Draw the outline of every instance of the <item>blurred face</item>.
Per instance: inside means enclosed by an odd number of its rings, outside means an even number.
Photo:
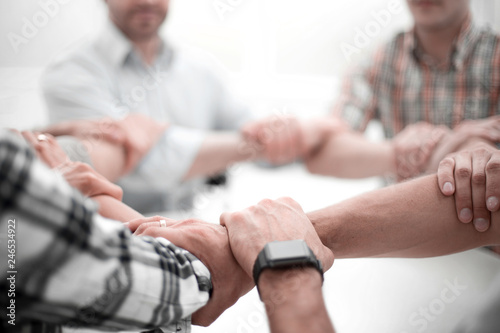
[[[460,23],[465,17],[469,10],[470,0],[407,0],[409,8],[415,21],[416,26],[428,29],[440,29],[455,24]]]
[[[169,0],[105,0],[109,8],[110,16],[111,20],[132,40],[137,41],[146,40],[156,35],[161,25],[167,16],[169,4]]]

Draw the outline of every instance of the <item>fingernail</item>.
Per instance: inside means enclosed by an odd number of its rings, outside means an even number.
[[[487,206],[488,210],[492,211],[496,210],[499,204],[499,201],[497,197],[492,196],[487,199]]]
[[[489,227],[489,221],[483,218],[479,218],[474,220],[474,225],[477,231],[482,232],[486,231]]]
[[[460,220],[463,222],[470,222],[472,218],[472,212],[469,208],[465,208],[460,211]]]
[[[448,182],[446,182],[443,186],[443,191],[446,193],[452,193],[453,191],[453,187],[452,183]]]

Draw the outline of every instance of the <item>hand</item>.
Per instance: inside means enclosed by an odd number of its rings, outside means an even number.
[[[496,142],[500,142],[500,116],[496,116],[485,119],[475,120],[468,120],[464,121],[455,128],[450,136],[443,140],[435,150],[429,163],[427,170],[429,172],[436,172],[438,168],[439,163],[449,154],[456,152],[470,140],[480,139],[495,143]]]
[[[274,241],[294,240],[301,239],[305,240],[308,245],[322,264],[325,271],[332,266],[334,259],[333,252],[322,244],[322,243],[313,226],[298,203],[289,198],[283,198],[275,201],[269,200],[264,200],[256,205],[239,212],[222,214],[220,220],[222,225],[227,227],[231,248],[236,259],[248,275],[252,276],[253,267],[257,257],[267,243]]]
[[[126,155],[126,161],[123,173],[125,175],[134,169],[138,163],[150,150],[158,141],[165,130],[168,126],[166,123],[159,123],[144,115],[135,113],[129,115],[122,120],[116,120],[109,118],[105,118],[98,120],[85,120],[69,121],[56,124],[44,129],[44,132],[55,136],[68,135],[74,136],[82,140],[83,145],[92,147],[92,144],[98,143],[101,139],[124,148]]]
[[[441,126],[437,127],[427,123],[422,122],[408,126],[393,139],[393,147],[396,160],[397,179],[400,181],[417,176],[423,173],[426,169],[430,159],[436,147],[440,141],[449,131],[446,127]]]
[[[124,223],[124,225],[128,228],[129,228],[132,233],[135,233],[140,226],[144,224],[142,231],[143,232],[146,228],[151,227],[159,226],[159,224],[158,224],[160,220],[165,220],[167,224],[168,225],[172,225],[178,223],[177,221],[165,217],[159,216],[153,216],[151,217],[144,217],[132,220]]]
[[[305,120],[299,123],[303,134],[303,154],[302,158],[306,160],[322,149],[322,147],[326,144],[333,134],[337,134],[341,132],[346,131],[349,129],[348,125],[338,118],[330,116],[321,117]]]
[[[69,158],[51,134],[44,134],[37,132],[23,131],[22,135],[27,142],[34,148],[37,155],[39,159],[47,165],[50,169],[56,168],[66,163],[71,162]]]
[[[452,154],[447,157],[439,164],[438,173],[438,178],[439,186],[444,195],[449,196],[455,194],[456,209],[459,220],[464,223],[470,223],[472,220],[476,229],[481,232],[487,231],[490,225],[491,212],[498,211],[499,207],[500,190],[499,186],[500,182],[500,152],[495,148],[485,144],[481,144],[475,148]]]
[[[125,174],[133,170],[141,159],[153,148],[168,127],[168,123],[159,123],[151,118],[141,114],[136,113],[132,114],[129,114],[126,118],[119,122],[119,125],[125,133],[125,139],[123,143],[126,153],[126,163],[124,172]]]
[[[494,142],[500,141],[500,116],[496,115],[488,118],[475,120],[465,120],[455,127],[454,131],[459,132],[469,137],[478,137]]]
[[[147,235],[154,237],[162,237],[170,241],[177,246],[187,250],[201,260],[208,268],[212,276],[213,290],[212,296],[207,304],[192,315],[192,324],[207,326],[217,319],[225,310],[231,306],[242,296],[252,289],[254,285],[252,280],[240,266],[233,256],[229,245],[227,232],[225,228],[221,226],[196,220],[188,220],[177,223],[167,219],[167,227],[160,227],[158,222],[142,223],[135,232],[137,236]]]
[[[83,140],[90,140],[95,141],[104,140],[119,145],[123,145],[127,138],[127,134],[123,128],[119,125],[119,121],[108,117],[97,120],[79,120],[67,121],[52,125],[42,130],[44,133],[48,133],[54,136],[60,136],[67,135],[76,137]]]
[[[262,149],[262,153],[264,158],[271,163],[276,165],[280,165],[292,162],[304,155],[305,149],[303,138],[303,134],[297,118],[292,116],[271,116],[248,124],[243,127],[241,132],[244,138],[257,145]]]
[[[84,163],[71,161],[59,145],[52,135],[48,134],[34,133],[26,131],[21,133],[26,140],[35,150],[38,157],[52,169],[58,170],[72,187],[77,188],[84,196],[91,197],[98,195],[108,195],[121,201],[123,194],[122,188],[110,182],[101,175],[96,172],[92,167]]]
[[[88,164],[80,162],[68,162],[58,167],[57,169],[71,186],[79,190],[84,195],[90,198],[101,195],[111,196],[119,201],[121,201],[123,197],[123,191],[121,187],[111,182],[97,172]]]

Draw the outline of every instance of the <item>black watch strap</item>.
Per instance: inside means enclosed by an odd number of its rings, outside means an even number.
[[[293,268],[312,267],[317,269],[321,275],[322,279],[324,279],[323,274],[323,268],[321,262],[316,257],[312,251],[303,240],[293,240],[295,241],[274,242],[266,244],[263,250],[259,254],[255,262],[253,269],[253,276],[255,284],[258,286],[259,277],[264,269],[271,268]],[[281,258],[281,260],[274,260],[269,257],[269,248],[277,244],[275,243],[287,243],[293,246],[301,246],[309,252],[307,254],[300,257]]]

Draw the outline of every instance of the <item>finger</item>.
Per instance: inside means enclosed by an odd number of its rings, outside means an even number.
[[[111,118],[103,118],[99,123],[99,128],[102,132],[102,137],[103,139],[112,143],[121,144],[125,142],[126,138],[126,132],[123,127],[119,125],[117,121]]]
[[[163,219],[170,222],[174,221],[175,223],[175,220],[170,219],[160,216],[152,216],[150,217],[146,217],[142,218],[134,219],[125,223],[126,226],[133,232],[142,224],[152,222],[157,222]]]
[[[135,233],[136,236],[147,236],[155,238],[163,238],[167,240],[176,246],[183,249],[188,251],[199,259],[202,260],[200,257],[201,253],[196,252],[197,247],[194,240],[190,238],[192,238],[192,234],[179,229],[168,228],[162,227],[158,227],[158,223],[156,223],[156,226],[152,226],[146,229],[140,234]]]
[[[437,173],[439,187],[444,196],[452,196],[455,192],[455,182],[454,177],[455,161],[453,157],[448,157],[440,162]]]
[[[104,188],[103,192],[108,194],[112,197],[118,200],[118,201],[122,201],[123,197],[123,190],[120,186],[113,183],[109,181],[102,182],[106,184],[105,190]],[[102,178],[106,179],[103,177],[102,177]]]
[[[486,168],[486,193],[487,207],[489,211],[494,212],[498,211],[500,207],[500,201],[499,203],[500,193],[500,157],[496,154],[494,154],[487,163]]]
[[[38,141],[34,133],[33,133],[29,131],[24,131],[21,133],[23,137],[29,144],[31,146],[34,148],[38,145]]]
[[[232,213],[227,212],[223,212],[220,216],[219,221],[220,225],[226,227],[227,229],[227,222],[229,221],[230,215]]]
[[[486,207],[486,175],[485,171],[487,162],[489,158],[485,151],[481,150],[473,152],[471,181],[472,189],[473,217],[473,223],[477,231],[484,232],[489,228],[490,222],[490,214]]]
[[[152,228],[159,228],[166,229],[172,227],[180,222],[172,220],[171,220],[163,218],[161,219],[156,221],[148,222],[141,223],[136,229],[134,233],[135,236],[147,235],[149,234],[148,230]],[[163,223],[165,223],[165,226],[163,226]]]
[[[17,135],[18,136],[22,136],[22,133],[18,130],[13,128],[9,128],[8,130],[13,133]]]
[[[229,232],[230,231],[235,223],[239,221],[245,221],[245,215],[244,211],[239,211],[235,212],[225,212],[221,214],[220,219],[220,225],[227,228]]]
[[[459,153],[455,158],[455,188],[456,186],[455,198],[456,208],[459,220],[464,223],[470,223],[473,217],[472,210],[471,178],[472,168],[471,158],[469,153],[463,152],[465,153]]]

